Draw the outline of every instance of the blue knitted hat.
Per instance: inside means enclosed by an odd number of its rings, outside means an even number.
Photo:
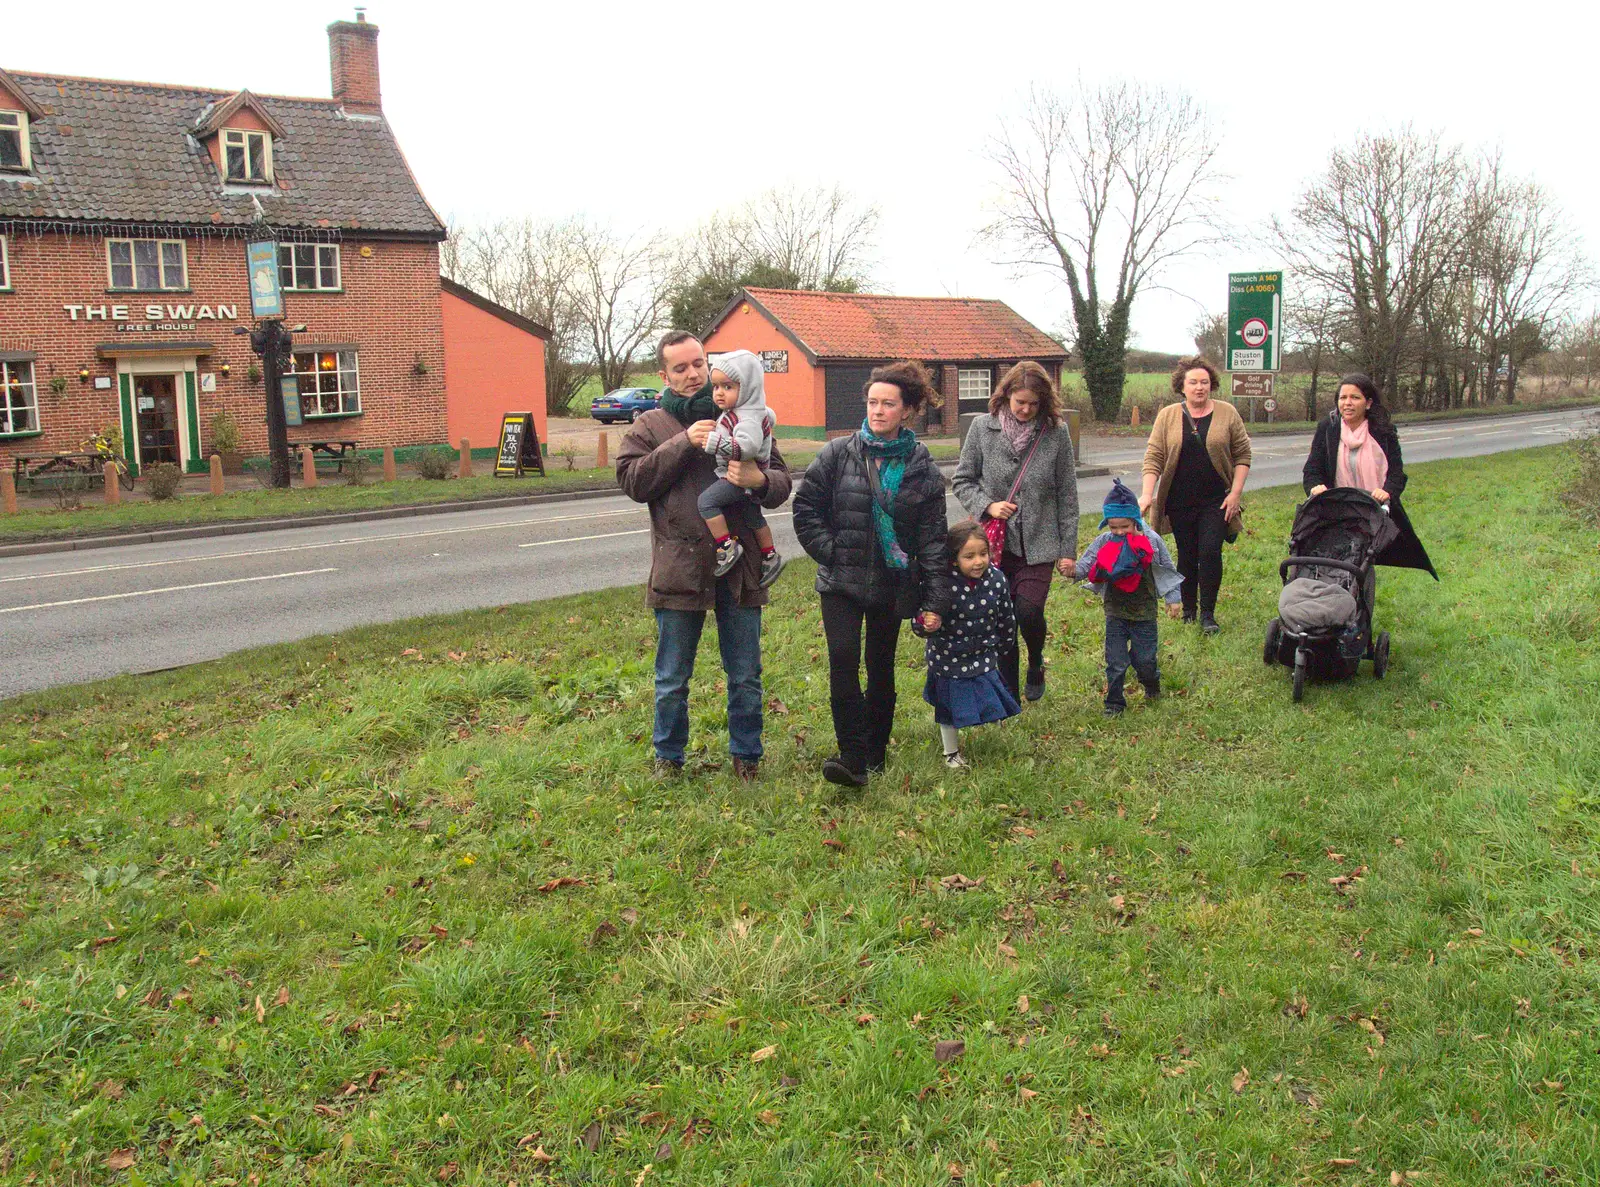
[[[1101,530],[1106,528],[1109,521],[1114,518],[1124,518],[1132,521],[1142,530],[1144,526],[1136,495],[1121,480],[1114,478],[1112,487],[1103,504],[1103,518],[1099,526]]]

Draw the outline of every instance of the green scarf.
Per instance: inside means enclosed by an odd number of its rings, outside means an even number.
[[[668,388],[663,391],[660,405],[686,427],[702,420],[715,420],[720,413],[711,396],[711,386],[709,382],[693,397],[683,397]]]
[[[915,432],[905,427],[894,438],[884,438],[874,434],[864,419],[859,433],[869,467],[881,458],[880,485],[891,507],[903,480],[907,459],[917,445]],[[893,519],[878,500],[872,503],[874,526],[885,562],[890,569],[901,570],[908,568],[909,558],[897,539]]]

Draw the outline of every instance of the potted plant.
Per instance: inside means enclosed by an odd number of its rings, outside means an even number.
[[[210,425],[211,450],[220,456],[224,475],[238,475],[244,473],[244,458],[240,450],[240,431],[237,419],[228,411],[219,411],[211,418]]]

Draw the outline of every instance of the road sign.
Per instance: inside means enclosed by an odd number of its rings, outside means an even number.
[[[1227,349],[1227,369],[1232,372],[1274,372],[1279,369],[1281,354],[1281,313],[1283,290],[1283,272],[1230,273],[1229,278],[1229,303]]]
[[[1274,400],[1263,400],[1260,405],[1269,412],[1276,412],[1278,409],[1278,401]]]
[[[278,251],[276,241],[251,242],[248,246],[248,268],[253,315],[257,318],[279,318],[283,316],[283,305],[277,259]]]
[[[1231,395],[1235,398],[1268,398],[1274,394],[1274,375],[1270,373],[1253,372],[1231,373]]]

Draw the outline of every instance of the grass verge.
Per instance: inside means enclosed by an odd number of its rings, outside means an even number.
[[[653,631],[636,589],[404,623],[266,649],[194,668],[29,696],[0,705],[0,1179],[12,1183],[507,1184],[553,1183],[1376,1184],[1594,1183],[1600,1176],[1594,971],[1600,924],[1595,788],[1600,785],[1600,584],[1592,540],[1553,510],[1570,454],[1557,448],[1414,467],[1407,505],[1446,579],[1384,572],[1377,613],[1396,641],[1390,676],[1314,686],[1293,706],[1287,672],[1259,662],[1293,503],[1289,490],[1252,497],[1251,532],[1228,553],[1219,639],[1161,624],[1166,699],[1110,723],[1099,717],[1101,614],[1083,592],[1055,587],[1048,695],[1016,721],[970,735],[971,773],[940,763],[913,640],[902,643],[900,716],[888,771],[861,796],[836,796],[814,774],[831,747],[825,662],[807,565],[784,579],[766,619],[768,757],[760,784],[736,784],[722,765],[720,687],[711,639],[694,689],[691,775],[662,784],[648,770]]]

